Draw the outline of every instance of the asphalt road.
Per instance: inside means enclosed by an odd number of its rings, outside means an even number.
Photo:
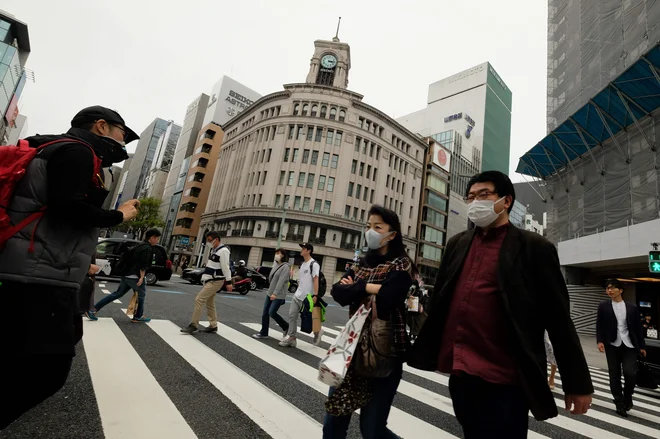
[[[324,327],[328,329],[321,347],[311,346],[311,337],[300,336],[298,349],[280,348],[281,330],[271,321],[271,338],[262,342],[251,337],[259,329],[265,291],[253,291],[245,296],[232,293],[218,294],[216,300],[220,324],[219,334],[180,335],[179,329],[189,324],[194,298],[200,287],[174,279],[148,288],[145,315],[153,319],[150,324],[132,323],[122,310],[128,306],[129,295],[103,309],[97,322],[86,321],[83,342],[79,344],[69,380],[62,390],[0,433],[1,438],[110,438],[144,437],[149,438],[301,438],[320,437],[327,387],[317,380],[318,361],[347,319],[346,310],[340,308],[328,297],[329,306]],[[618,417],[611,402],[606,371],[593,366],[593,379],[597,390],[593,407],[588,416],[575,417],[560,410],[560,416],[542,424],[530,418],[530,438],[660,438],[660,391],[641,390],[636,394],[635,407],[627,420]],[[404,438],[442,438],[461,437],[460,427],[453,413],[445,376],[406,368],[389,420],[390,428]],[[97,283],[96,300],[117,287],[117,281],[101,281]],[[359,438],[358,418],[354,415],[348,437]],[[562,405],[561,380],[560,375],[554,397]],[[279,311],[286,318],[289,309],[286,304]]]

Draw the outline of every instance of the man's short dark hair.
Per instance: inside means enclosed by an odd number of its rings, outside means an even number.
[[[148,230],[145,235],[147,240],[151,239],[153,237],[160,237],[162,236],[161,232],[157,229],[153,228]]]
[[[220,239],[220,236],[218,232],[216,231],[211,231],[207,233],[205,238],[208,240],[208,238],[209,238],[213,239],[211,240]]]
[[[616,288],[622,290],[624,289],[623,283],[617,279],[611,278],[613,279],[607,279],[605,283],[605,288],[609,287],[607,286],[613,286],[611,287]]]
[[[279,253],[278,252],[283,255],[282,261],[288,261],[289,259],[289,253],[286,249],[282,248],[277,248],[279,249],[276,249],[275,253]]]
[[[465,195],[467,197],[472,186],[476,183],[492,183],[494,186],[496,194],[500,196],[500,197],[511,196],[511,204],[507,211],[510,213],[513,207],[515,200],[515,190],[513,184],[507,175],[499,171],[485,171],[472,177],[468,182]]]

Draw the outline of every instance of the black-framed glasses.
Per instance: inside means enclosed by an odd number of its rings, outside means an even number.
[[[475,200],[485,200],[494,195],[498,195],[496,193],[489,190],[484,190],[474,194],[470,194],[462,199],[466,202],[469,203]]]

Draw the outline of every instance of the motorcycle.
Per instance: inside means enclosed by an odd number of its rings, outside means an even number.
[[[247,295],[251,288],[252,278],[248,277],[234,283],[232,292],[236,292],[242,295]],[[227,292],[226,283],[223,283],[222,287],[217,293],[223,292]]]

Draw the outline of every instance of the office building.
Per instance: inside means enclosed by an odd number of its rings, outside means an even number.
[[[108,196],[112,199],[110,206],[111,209],[115,209],[122,203],[122,195],[128,176],[129,171],[134,154],[130,153],[128,159],[123,162],[120,175],[117,179],[118,183],[113,193]],[[125,198],[123,201],[129,200],[131,198]]]
[[[8,144],[9,130],[16,127],[16,120],[19,114],[18,103],[27,80],[31,73],[24,68],[31,50],[28,29],[27,25],[17,19],[11,14],[0,10],[0,144]]]
[[[660,163],[657,148],[660,130],[660,11],[660,3],[647,0],[632,2],[595,2],[584,0],[551,0],[548,4],[548,105],[547,109],[548,135],[536,143],[520,160],[517,172],[542,180],[541,195],[547,204],[547,228],[544,235],[558,246],[559,257],[568,285],[601,285],[607,277],[616,277],[626,282],[626,300],[634,301],[656,321],[660,320],[660,273],[649,272],[648,256],[660,228]],[[578,331],[593,332],[597,303],[606,297],[601,289],[598,294],[588,295],[580,289],[570,295],[581,311],[574,316]]]
[[[169,120],[167,129],[160,136],[152,164],[147,177],[143,185],[140,198],[147,197],[162,199],[166,183],[172,163],[176,147],[181,131],[182,127]]]
[[[7,145],[16,145],[20,139],[24,139],[27,135],[28,129],[28,123],[26,115],[19,114],[14,121],[14,127],[9,127],[6,134],[7,136]]]
[[[453,160],[447,232],[447,238],[468,229],[467,206],[463,200],[467,183],[470,177],[483,170],[497,170],[509,174],[509,168],[512,93],[490,63],[486,62],[429,85],[426,107],[414,113],[400,117],[397,121],[415,133],[434,138],[451,151]]]
[[[204,233],[217,229],[223,236],[223,242],[230,246],[233,260],[245,259],[251,265],[272,264],[275,248],[280,245],[298,255],[300,242],[311,242],[315,247],[315,256],[330,282],[344,271],[346,266],[363,246],[362,238],[368,210],[372,204],[382,204],[396,211],[402,220],[403,240],[412,259],[416,253],[418,202],[421,189],[425,151],[428,146],[422,139],[377,109],[363,102],[363,96],[347,89],[351,61],[349,45],[336,38],[331,41],[316,41],[306,82],[285,85],[284,89],[264,96],[222,126],[225,134],[220,153],[209,198],[196,241],[201,244]],[[195,255],[203,254],[202,245],[196,245]],[[284,217],[284,227],[279,229]]]
[[[114,209],[113,200],[114,200],[114,196],[117,191],[122,178],[122,168],[118,166],[114,165],[112,167],[103,169],[104,173],[105,181],[105,185],[109,193],[104,202],[102,208],[107,210]]]
[[[425,154],[424,170],[421,185],[421,197],[419,201],[418,223],[417,234],[419,241],[417,249],[416,262],[419,273],[425,284],[434,285],[446,242],[450,179],[450,174],[452,163],[452,154],[441,143],[431,138],[425,138],[428,148]]]
[[[510,223],[517,227],[521,229],[525,229],[525,222],[527,214],[527,210],[525,205],[523,205],[520,201],[516,199],[511,210],[509,214],[509,219]]]

